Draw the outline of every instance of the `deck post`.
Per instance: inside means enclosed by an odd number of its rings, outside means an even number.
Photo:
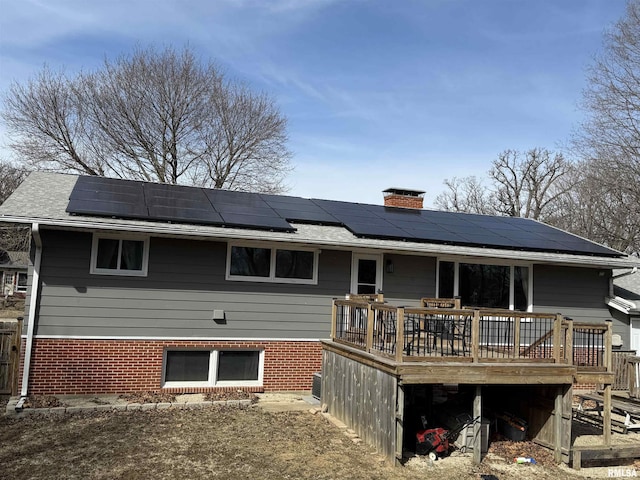
[[[566,319],[567,325],[565,344],[565,359],[568,365],[573,365],[573,320],[569,318]]]
[[[482,460],[482,385],[476,385],[475,388],[473,404],[473,417],[474,421],[473,428],[473,463],[479,465]]]
[[[563,417],[564,390],[562,384],[556,387],[556,393],[554,409],[554,435],[555,439],[554,446],[554,460],[559,463],[562,461],[562,457]]]
[[[480,330],[480,313],[477,309],[473,311],[472,326],[471,336],[472,348],[472,356],[473,362],[477,363],[479,360],[479,352]]]
[[[555,320],[554,324],[553,339],[553,353],[554,363],[561,363],[561,344],[562,322],[563,316],[558,313]]]
[[[611,382],[604,385],[603,420],[603,426],[604,446],[611,446],[611,414],[612,404],[611,400],[612,388]],[[612,372],[612,323],[611,319],[606,320],[607,330],[605,333],[605,341],[604,364],[608,372]]]
[[[519,358],[520,354],[520,333],[521,318],[517,315],[514,320],[514,345],[512,357],[515,358]]]
[[[396,423],[395,446],[395,453],[396,463],[402,462],[403,454],[404,423],[404,406],[405,404],[404,387],[398,382],[396,390],[397,391],[396,402]]]
[[[337,311],[336,298],[333,298],[332,302],[331,331],[331,340],[335,340],[336,335],[337,315]]]
[[[369,303],[368,306],[367,329],[366,334],[366,351],[371,353],[373,341],[374,319],[375,313],[372,303]]]
[[[606,384],[604,390],[603,415],[603,428],[604,446],[611,446],[611,410],[612,406],[611,399],[611,384]]]
[[[396,361],[400,363],[403,359],[404,349],[404,315],[405,307],[398,307],[397,310],[396,323],[397,321],[396,330],[396,336],[395,357]]]

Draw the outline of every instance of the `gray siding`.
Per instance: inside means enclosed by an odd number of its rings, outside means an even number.
[[[319,257],[319,285],[306,285],[225,281],[226,246],[225,242],[158,238],[151,238],[148,277],[101,276],[89,274],[92,234],[44,230],[42,234],[44,244],[41,277],[43,282],[36,333],[40,335],[251,338],[327,338],[330,331],[330,306],[332,297],[343,297],[350,288],[351,251],[323,250]],[[609,271],[602,275],[598,269],[537,265],[534,269],[534,303],[536,311],[561,313],[578,321],[602,322],[612,316],[603,301],[608,292]],[[434,296],[436,261],[434,257],[387,254],[394,264],[394,273],[384,273],[384,298],[394,305],[415,305],[422,296]],[[614,332],[620,334],[627,346],[629,342],[628,326],[618,318],[614,320]],[[216,323],[212,319],[214,309],[223,309],[226,314],[226,323]]]
[[[411,306],[418,306],[420,298],[425,297],[435,297],[436,263],[436,257],[413,256],[392,254],[385,254],[383,263],[390,259],[393,263],[394,267],[393,273],[383,273],[383,287],[385,298],[391,303],[396,305]]]
[[[607,270],[587,268],[534,265],[534,310],[540,312],[556,312],[580,322],[587,322],[602,323],[612,317],[605,303],[605,298],[608,294],[611,271]],[[618,318],[613,318],[613,332],[621,335],[625,344],[629,346],[629,334],[628,327]]]
[[[101,276],[89,274],[92,236],[87,233],[43,231],[44,248],[41,275],[43,282],[37,328],[38,335],[180,337],[301,338],[325,338],[330,335],[330,300],[349,291],[351,253],[324,249],[319,257],[319,285],[303,285],[225,281],[226,244],[222,242],[193,241],[151,237],[148,277]],[[213,309],[225,310],[227,323],[219,324],[212,321]]]

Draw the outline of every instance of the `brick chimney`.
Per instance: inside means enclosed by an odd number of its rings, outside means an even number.
[[[383,191],[384,199],[384,207],[397,207],[417,209],[422,209],[425,191],[396,188],[389,188]]]

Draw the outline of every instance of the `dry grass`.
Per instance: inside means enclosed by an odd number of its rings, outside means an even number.
[[[371,448],[354,442],[322,416],[303,412],[268,413],[259,408],[213,407],[201,410],[173,410],[91,413],[57,416],[37,416],[18,419],[0,418],[0,477],[15,479],[133,479],[216,478],[228,480],[252,478],[269,479],[364,479],[413,480],[420,478],[456,479],[477,478],[492,474],[502,479],[514,474],[519,478],[544,479],[573,478],[565,468],[535,466],[513,466],[512,459],[492,458],[479,466],[471,465],[469,457],[453,456],[431,464],[427,462],[410,462],[410,466],[395,468],[384,462]]]

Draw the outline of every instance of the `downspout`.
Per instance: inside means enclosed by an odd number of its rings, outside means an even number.
[[[21,409],[24,402],[28,394],[28,385],[35,324],[35,320],[39,296],[41,259],[42,259],[42,244],[38,222],[32,225],[32,236],[36,248],[35,254],[32,281],[31,288],[26,341],[23,371],[21,393],[16,409]]]

